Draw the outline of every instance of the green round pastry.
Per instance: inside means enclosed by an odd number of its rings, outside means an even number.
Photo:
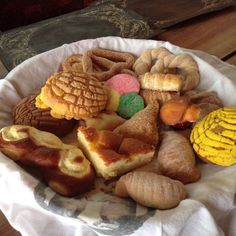
[[[130,118],[136,113],[143,109],[144,109],[144,101],[142,97],[136,93],[127,93],[121,95],[119,100],[119,104],[117,112],[120,116],[126,119]]]

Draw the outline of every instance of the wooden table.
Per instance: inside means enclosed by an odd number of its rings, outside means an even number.
[[[226,9],[219,12],[212,13],[204,16],[201,16],[183,23],[174,26],[170,28],[165,32],[161,34],[153,39],[168,41],[179,46],[187,48],[201,50],[218,57],[223,60],[236,66],[236,3],[235,6]],[[11,227],[8,223],[4,216],[0,212],[0,236],[19,236],[20,234]],[[0,78],[3,78],[7,73],[7,71],[0,61]]]
[[[183,23],[177,25],[170,28],[165,32],[154,38],[159,40],[168,41],[178,46],[192,49],[201,50],[216,56],[224,61],[236,65],[236,3],[235,6],[225,9],[225,10],[201,16]]]

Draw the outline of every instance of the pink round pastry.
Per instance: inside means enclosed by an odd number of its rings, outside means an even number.
[[[112,77],[104,83],[107,86],[113,89],[119,93],[120,94],[124,94],[132,92],[139,93],[140,87],[140,85],[138,81],[134,76],[127,74],[118,74]]]

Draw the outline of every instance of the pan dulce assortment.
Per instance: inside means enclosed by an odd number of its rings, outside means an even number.
[[[202,161],[228,167],[236,163],[236,108],[224,107],[222,102],[214,91],[200,91],[196,89],[201,79],[199,74],[198,65],[190,55],[186,54],[175,55],[164,47],[145,50],[138,58],[129,53],[115,51],[99,48],[93,48],[80,55],[71,55],[66,58],[62,59],[61,70],[49,77],[39,93],[25,98],[12,110],[14,125],[2,128],[0,132],[0,151],[22,166],[36,168],[45,182],[55,191],[65,196],[71,197],[89,191],[92,187],[96,178],[101,178],[116,182],[113,194],[122,197],[129,197],[141,205],[161,209],[169,209],[177,206],[187,195],[184,185],[190,183],[198,181],[201,177],[201,171],[198,163]]]

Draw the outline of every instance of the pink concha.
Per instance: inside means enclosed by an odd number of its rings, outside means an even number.
[[[112,77],[104,83],[107,86],[115,90],[120,94],[124,94],[128,93],[133,92],[139,93],[140,87],[140,85],[138,81],[134,76],[127,74],[118,74]]]

